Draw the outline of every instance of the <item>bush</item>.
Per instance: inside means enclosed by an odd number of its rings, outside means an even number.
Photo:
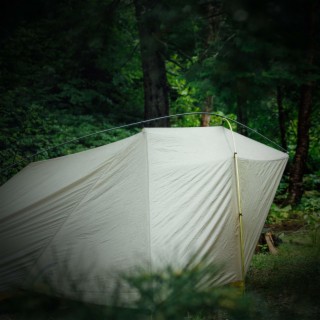
[[[210,284],[210,279],[216,276],[217,269],[211,265],[199,265],[179,270],[175,269],[169,266],[161,270],[153,272],[147,272],[140,270],[134,273],[122,275],[121,282],[115,290],[113,303],[112,307],[99,306],[71,301],[66,299],[50,297],[45,295],[27,292],[2,304],[1,309],[7,313],[13,312],[27,319],[87,319],[91,318],[96,319],[150,319],[151,315],[153,320],[176,319],[191,319],[195,320],[212,319],[264,319],[264,315],[268,314],[258,300],[249,295],[243,295],[239,289],[228,287],[213,288]],[[123,306],[117,298],[118,293],[121,285],[134,289],[137,293],[137,299],[129,305]]]

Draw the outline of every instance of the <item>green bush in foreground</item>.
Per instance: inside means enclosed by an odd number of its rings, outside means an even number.
[[[136,304],[137,310],[147,310],[150,315],[155,319],[181,319],[185,318],[196,319],[205,319],[206,315],[211,317],[217,315],[225,314],[230,319],[257,319],[258,313],[261,320],[262,315],[257,307],[256,301],[251,297],[243,295],[240,289],[228,287],[213,288],[209,282],[216,277],[217,268],[208,265],[199,265],[179,271],[175,271],[171,266],[158,272],[148,273],[141,273],[137,275],[126,277],[126,281],[139,292],[139,298]]]
[[[263,310],[256,299],[248,295],[243,295],[239,289],[228,287],[213,288],[210,284],[211,279],[215,278],[217,274],[217,268],[210,266],[198,265],[193,267],[189,267],[178,271],[172,267],[168,267],[160,271],[150,272],[140,271],[133,274],[123,276],[123,285],[129,286],[138,292],[138,299],[128,308],[123,308],[120,303],[112,307],[98,306],[40,295],[27,293],[9,301],[2,305],[2,309],[9,313],[13,311],[17,314],[14,319],[78,319],[151,319],[155,320],[174,319],[191,319],[195,320],[214,319],[263,319]]]

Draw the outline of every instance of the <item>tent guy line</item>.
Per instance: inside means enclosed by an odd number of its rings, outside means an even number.
[[[187,113],[182,113],[165,116],[155,118],[136,122],[119,126],[106,129],[95,132],[76,138],[72,139],[37,152],[37,153],[24,157],[23,160],[18,161],[0,170],[1,173],[14,167],[19,164],[31,159],[41,154],[59,147],[81,140],[88,137],[115,130],[120,129],[137,126],[156,121],[166,119],[185,116],[196,115],[204,115],[202,114],[213,115],[221,118],[224,120],[229,120],[257,134],[276,146],[288,154],[289,152],[281,146],[257,131],[235,120],[225,116],[212,112],[191,112]]]

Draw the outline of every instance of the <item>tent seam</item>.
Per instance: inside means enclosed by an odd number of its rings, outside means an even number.
[[[152,259],[151,240],[151,220],[150,213],[151,215],[150,204],[150,184],[149,165],[149,157],[148,140],[148,136],[146,130],[144,130],[145,139],[147,167],[146,169],[147,177],[147,213],[148,233],[148,246],[150,263],[149,268],[150,268],[150,272],[152,272]]]

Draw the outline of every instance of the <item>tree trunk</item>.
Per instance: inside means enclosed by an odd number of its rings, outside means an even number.
[[[205,53],[202,58],[203,60],[208,58],[209,49],[213,42],[217,41],[218,30],[220,25],[221,19],[219,13],[221,9],[221,4],[215,3],[206,4],[207,18],[206,16],[207,22],[207,31],[206,48]],[[205,98],[204,107],[202,110],[204,112],[208,112],[209,113],[213,111],[213,105],[214,95],[209,95]],[[211,117],[210,114],[202,114],[201,119],[201,127],[209,126]]]
[[[271,232],[267,232],[265,235],[265,240],[267,244],[269,251],[272,255],[276,255],[278,254],[278,250],[275,248],[273,238],[272,239],[272,234]]]
[[[239,92],[237,96],[237,121],[242,124],[246,126],[247,126],[248,122],[247,116],[246,103],[247,103],[246,99],[243,95],[242,92]],[[239,125],[237,127],[237,132],[245,136],[248,136],[248,131],[246,127]]]
[[[308,154],[309,144],[309,131],[311,124],[312,98],[314,83],[310,80],[301,86],[301,96],[299,108],[297,145],[295,155],[292,167],[290,172],[289,187],[289,194],[286,203],[291,204],[295,204],[299,203],[303,194],[303,178]],[[309,7],[308,16],[309,29],[308,36],[308,43],[306,55],[306,63],[308,67],[307,70],[311,70],[314,64],[314,60],[316,48],[316,29],[318,21],[318,14],[319,4],[317,1],[313,1]],[[306,71],[305,78],[308,78],[310,71]]]
[[[153,7],[155,2],[146,0],[134,0],[140,41],[140,45],[144,85],[144,102],[145,118],[146,120],[160,117],[169,116],[168,84],[166,74],[165,59],[163,53],[163,44],[159,41],[158,37],[160,33],[160,19]],[[145,126],[153,126],[167,127],[169,124],[169,118],[151,122]]]
[[[303,177],[305,169],[307,158],[309,146],[309,134],[312,102],[312,85],[310,84],[308,85],[302,85],[301,90],[301,98],[299,111],[298,124],[298,130],[297,145],[294,159],[292,167],[290,172],[289,187],[289,194],[286,203],[291,204],[296,204],[300,201],[303,194]]]
[[[279,86],[281,85],[277,86],[277,100],[278,112],[279,126],[281,138],[281,145],[286,151],[287,149],[286,128],[286,118],[285,111],[283,107],[283,92],[281,86]]]
[[[203,111],[208,113],[202,114],[201,117],[201,127],[206,127],[210,126],[210,118],[211,118],[210,114],[209,114],[212,110],[213,98],[212,96],[208,96],[206,99],[205,103],[205,107]]]

